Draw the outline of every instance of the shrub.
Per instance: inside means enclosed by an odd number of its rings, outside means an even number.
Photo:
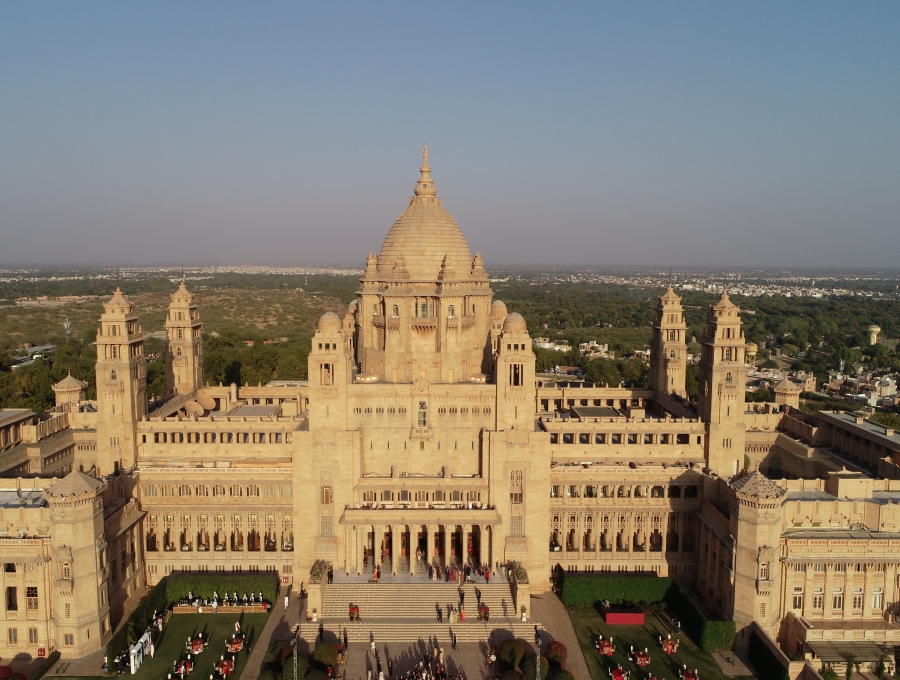
[[[552,675],[552,680],[575,680],[574,676],[570,672],[566,670],[559,670]]]
[[[510,669],[505,672],[500,676],[499,680],[523,680],[524,676],[521,672],[515,669]]]
[[[31,672],[27,678],[27,680],[40,680],[53,666],[60,658],[61,655],[59,651],[53,651],[36,669]]]
[[[314,669],[311,671],[309,671],[304,680],[329,680],[327,672],[323,670],[318,669]]]
[[[297,657],[297,679],[305,679],[308,668],[308,660],[306,656],[298,654]],[[284,663],[282,667],[282,672],[281,676],[282,680],[293,680],[294,676],[294,663],[293,658],[288,658]]]
[[[546,657],[542,656],[530,655],[523,660],[520,669],[527,680],[536,680],[537,660],[540,659],[540,678],[544,679],[548,678],[549,662]]]
[[[2,665],[0,668],[0,679],[4,680],[12,675],[13,672],[11,666],[6,665]]]
[[[336,667],[339,655],[337,647],[334,643],[326,641],[318,644],[314,652],[313,658],[318,662],[324,666],[329,666]]]
[[[258,676],[258,680],[280,680],[279,674],[275,671],[271,669],[266,669]]]
[[[823,680],[839,680],[839,677],[836,671],[830,666],[826,667],[823,662],[823,666],[819,673]]]
[[[291,654],[292,649],[286,640],[277,640],[270,645],[265,654],[264,659],[264,663],[269,664],[277,664],[280,666],[284,659],[282,655],[285,647],[288,647],[288,654]]]
[[[526,647],[524,641],[520,639],[507,639],[501,643],[497,655],[499,659],[507,664],[510,668],[514,669],[518,668],[526,651]]]
[[[19,672],[14,672],[9,676],[9,680],[26,680],[26,676],[23,673]]]
[[[553,662],[563,669],[567,660],[567,649],[563,643],[557,640],[551,642],[547,649],[546,655],[549,661]]]

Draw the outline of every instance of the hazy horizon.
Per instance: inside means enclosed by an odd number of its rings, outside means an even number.
[[[665,3],[496,6],[344,3],[336,5],[99,2],[89,5],[6,4],[0,7],[0,267],[142,266],[211,266],[223,263],[282,266],[338,265],[361,268],[409,201],[426,139],[438,195],[488,269],[603,269],[630,268],[897,271],[900,240],[900,5],[826,3]]]

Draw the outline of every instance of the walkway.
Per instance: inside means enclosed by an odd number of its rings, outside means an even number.
[[[299,612],[305,609],[306,604],[305,599],[301,599],[293,593],[287,611],[282,606],[273,608],[265,625],[254,644],[249,657],[240,676],[240,680],[257,680],[263,669],[264,659],[266,651],[273,641],[290,638],[292,629],[299,623]]]
[[[531,595],[531,610],[534,618],[542,623],[543,627],[551,633],[553,638],[559,640],[566,646],[568,653],[568,659],[566,667],[575,678],[590,678],[590,674],[569,615],[565,607],[557,596],[551,592]]]

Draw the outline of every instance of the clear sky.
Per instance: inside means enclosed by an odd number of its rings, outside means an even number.
[[[426,140],[439,196],[487,264],[708,266],[731,267],[900,267],[900,2],[772,2],[463,3],[347,2],[7,2],[0,4],[0,264],[364,264],[411,197]]]

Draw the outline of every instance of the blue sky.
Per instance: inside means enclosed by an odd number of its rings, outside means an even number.
[[[3,3],[0,15],[0,265],[31,264],[365,263],[411,196],[426,139],[439,196],[488,265],[788,267],[898,267],[900,239],[900,4],[892,2],[566,3],[91,3]]]

